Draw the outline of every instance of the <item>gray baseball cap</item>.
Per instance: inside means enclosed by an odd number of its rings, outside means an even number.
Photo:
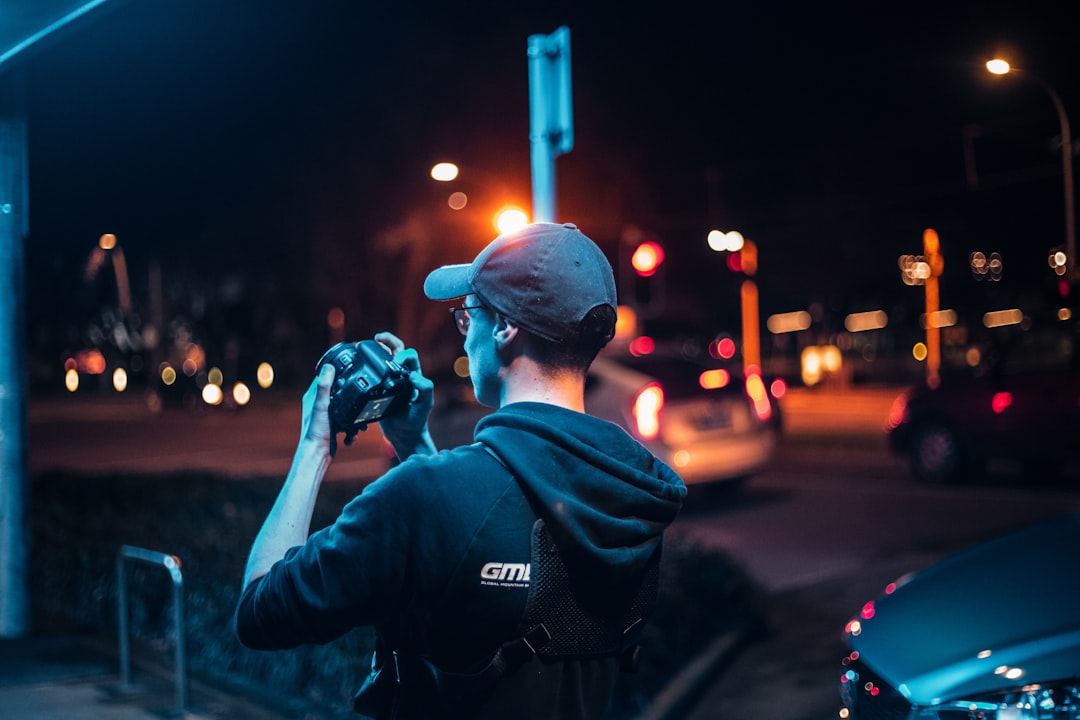
[[[617,310],[615,282],[611,266],[600,248],[573,224],[533,223],[515,231],[498,236],[469,264],[446,265],[431,272],[424,282],[424,292],[431,300],[452,300],[473,293],[487,306],[501,313],[528,331],[553,342],[564,342],[572,335],[586,314],[596,306],[605,305]]]

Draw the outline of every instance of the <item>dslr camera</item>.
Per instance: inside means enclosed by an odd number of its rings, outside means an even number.
[[[341,342],[330,348],[316,364],[316,374],[328,363],[336,370],[329,401],[329,418],[333,441],[331,450],[336,451],[336,435],[344,431],[346,444],[351,444],[359,431],[366,430],[369,423],[377,421],[386,415],[402,411],[413,399],[414,389],[409,379],[409,372],[396,362],[386,348],[375,340],[362,340],[357,343]]]

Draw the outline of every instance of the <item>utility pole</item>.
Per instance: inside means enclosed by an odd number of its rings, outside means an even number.
[[[80,19],[110,0],[89,0],[81,5],[68,3],[14,3],[4,20],[15,20],[14,26],[27,31],[12,44],[0,46],[0,278],[0,453],[0,637],[19,637],[30,631],[28,572],[30,539],[28,502],[29,496],[26,404],[25,291],[24,243],[29,231],[28,138],[27,134],[25,66],[16,62],[40,41]],[[53,14],[62,8],[69,11],[58,19]]]
[[[26,395],[25,374],[24,239],[28,233],[27,128],[24,104],[25,88],[23,71],[0,75],[0,271],[4,279],[0,287],[0,385],[0,637],[19,637],[29,632],[28,566],[29,546]]]
[[[529,35],[527,52],[529,68],[531,161],[533,190],[533,220],[537,222],[556,222],[555,180],[554,161],[557,156],[569,152],[574,144],[569,29],[564,26],[549,35],[537,34]]]

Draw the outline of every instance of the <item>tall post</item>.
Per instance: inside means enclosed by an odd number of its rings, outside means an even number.
[[[742,271],[746,277],[740,288],[740,296],[743,348],[744,370],[748,373],[752,371],[761,372],[761,348],[758,287],[752,278],[757,273],[757,244],[750,240],[745,240],[739,254]]]
[[[1051,99],[1058,117],[1061,134],[1065,222],[1065,236],[1064,247],[1066,255],[1066,278],[1070,283],[1078,278],[1076,262],[1074,194],[1072,160],[1073,151],[1071,133],[1068,117],[1062,101],[1056,91],[1042,78],[1027,71],[1013,67],[1004,59],[996,58],[986,62],[986,69],[994,75],[1002,76],[1014,72],[1033,81],[1045,90]]]
[[[1053,103],[1058,116],[1061,131],[1065,220],[1066,279],[1071,282],[1077,278],[1077,272],[1075,240],[1075,220],[1073,174],[1073,167],[1072,158],[1073,152],[1070,125],[1064,106],[1059,96],[1047,83],[1036,76],[1031,77],[1047,91]]]
[[[529,68],[530,126],[531,161],[533,189],[533,221],[556,222],[556,206],[554,161],[557,156],[573,149],[573,121],[571,85],[570,42],[569,28],[564,26],[549,35],[537,34],[529,35],[527,53]]]
[[[28,567],[29,547],[25,365],[24,270],[24,239],[28,232],[28,183],[27,136],[24,103],[24,79],[20,68],[11,73],[0,74],[0,274],[0,349],[0,448],[0,637],[19,637],[29,632]]]
[[[940,304],[938,279],[943,271],[943,260],[940,250],[940,241],[936,230],[927,228],[923,234],[924,254],[929,267],[929,273],[925,280],[925,310],[927,357],[927,383],[930,388],[937,388],[940,383],[940,320],[939,316]]]

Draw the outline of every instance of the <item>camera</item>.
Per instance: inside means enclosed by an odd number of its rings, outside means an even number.
[[[341,342],[330,348],[316,364],[317,374],[325,364],[331,364],[336,371],[329,401],[329,420],[333,437],[342,432],[346,433],[345,444],[351,444],[359,431],[366,430],[368,424],[405,408],[413,398],[414,390],[409,378],[409,372],[396,362],[384,346],[373,340],[362,340],[357,343]],[[336,450],[336,440],[332,447]]]

